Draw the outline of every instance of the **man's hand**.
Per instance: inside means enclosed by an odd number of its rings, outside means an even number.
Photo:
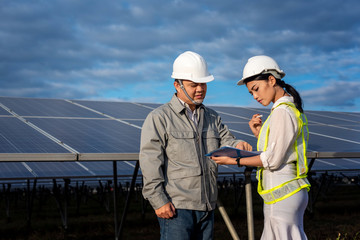
[[[168,219],[174,217],[175,215],[176,214],[174,205],[170,202],[167,203],[161,207],[155,210],[156,215],[160,218],[163,218]]]
[[[252,147],[249,143],[242,141],[240,142],[236,145],[236,148],[238,148],[242,150],[251,151],[252,151]]]

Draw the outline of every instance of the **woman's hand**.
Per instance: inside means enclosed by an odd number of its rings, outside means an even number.
[[[251,130],[256,138],[258,138],[259,133],[262,125],[262,118],[261,120],[262,115],[258,114],[255,114],[249,122],[249,125]]]
[[[220,156],[218,157],[212,156],[211,159],[218,164],[223,165],[233,165],[237,164],[236,162],[236,158],[233,158],[225,156]]]

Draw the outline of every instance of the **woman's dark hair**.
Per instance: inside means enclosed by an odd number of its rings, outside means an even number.
[[[303,113],[303,103],[299,93],[297,91],[294,87],[289,84],[285,83],[283,80],[279,79],[274,76],[275,77],[276,81],[276,84],[280,86],[282,88],[289,94],[294,98],[294,103],[297,109],[302,113]],[[267,74],[262,74],[256,75],[245,80],[244,83],[246,84],[249,82],[256,80],[268,80],[269,78],[269,76],[273,76],[271,73],[265,73]]]

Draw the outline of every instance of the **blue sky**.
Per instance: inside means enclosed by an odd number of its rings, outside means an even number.
[[[104,0],[100,1],[60,0],[31,1],[27,0],[0,0],[0,96],[79,99],[164,103],[170,99],[174,91],[171,75],[173,61],[181,53],[187,50],[198,52],[207,60],[210,72],[215,76],[215,81],[208,84],[208,92],[204,103],[210,105],[224,105],[261,107],[249,94],[245,87],[236,86],[236,82],[241,78],[244,65],[249,57],[262,54],[272,56],[286,73],[284,80],[295,87],[303,97],[305,110],[355,111],[360,113],[360,4],[358,0],[316,0],[296,1],[264,0],[196,1],[142,0],[122,1]]]

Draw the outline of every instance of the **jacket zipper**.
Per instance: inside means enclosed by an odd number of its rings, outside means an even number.
[[[201,153],[202,150],[200,148],[200,136],[199,131],[194,122],[185,114],[185,115],[189,122],[193,130],[196,134],[195,142],[198,159],[201,169],[202,172],[201,177],[201,178],[203,182],[202,186],[204,187],[204,191],[206,203],[206,210],[211,209],[211,205],[208,198],[208,194],[207,189],[205,175],[206,175],[205,168],[204,169]]]

